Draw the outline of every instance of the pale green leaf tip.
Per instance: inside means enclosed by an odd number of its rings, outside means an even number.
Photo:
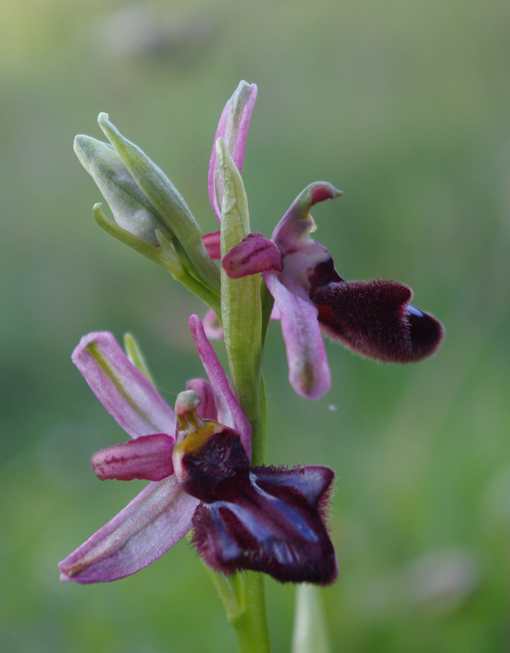
[[[104,124],[109,122],[109,114],[108,114],[105,112],[100,112],[97,119],[98,124],[102,127]]]
[[[102,218],[106,218],[106,217],[103,210],[102,209],[102,202],[98,202],[93,205],[93,214],[96,219],[98,218],[95,216],[99,216]]]
[[[219,159],[221,157],[223,158],[225,154],[225,151],[228,151],[228,149],[225,142],[220,136],[219,138],[217,138],[215,146],[216,146],[216,153]]]
[[[129,360],[153,385],[155,385],[144,355],[137,340],[129,331],[124,334],[124,347]]]

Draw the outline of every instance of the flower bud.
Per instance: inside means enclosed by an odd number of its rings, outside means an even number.
[[[116,222],[120,227],[140,239],[154,246],[159,247],[158,239],[155,232],[159,230],[168,238],[172,238],[172,233],[168,226],[141,191],[133,178],[115,151],[110,145],[85,135],[77,135],[74,141],[74,150],[83,166],[93,178],[102,194],[110,206]]]
[[[219,272],[204,246],[200,229],[188,206],[173,184],[159,167],[137,146],[125,138],[109,120],[107,113],[99,113],[98,124],[111,143],[116,153],[128,171],[140,191],[162,219],[166,230],[159,230],[164,234],[170,232],[178,242],[179,247],[183,249],[180,254],[183,262],[198,279],[212,290],[219,291]]]

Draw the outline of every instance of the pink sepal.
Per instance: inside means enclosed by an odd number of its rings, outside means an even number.
[[[217,164],[216,149],[216,140],[221,137],[225,142],[239,171],[241,173],[244,159],[246,140],[251,117],[257,94],[257,85],[241,81],[233,95],[223,109],[214,139],[209,168],[208,185],[210,202],[217,219],[221,222],[221,209],[223,194],[222,178]]]
[[[97,397],[122,428],[133,438],[156,433],[165,433],[173,436],[175,432],[176,420],[174,413],[158,393],[152,384],[129,360],[115,340],[114,336],[107,332],[96,332],[83,337],[73,353],[72,359]]]
[[[153,562],[181,539],[191,529],[191,520],[199,501],[184,492],[180,487],[174,474],[162,481],[150,484],[145,488],[119,513],[109,522],[59,564],[62,581],[75,581],[81,583],[108,582],[133,574]]]
[[[208,253],[213,260],[221,260],[221,237],[220,230],[217,231],[205,234],[202,235],[202,240],[205,247]]]

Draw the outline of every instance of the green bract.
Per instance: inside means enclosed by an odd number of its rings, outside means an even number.
[[[98,118],[98,123],[140,190],[161,217],[167,228],[174,236],[180,251],[178,253],[191,274],[213,291],[219,291],[219,272],[203,245],[201,231],[196,221],[181,195],[159,167],[150,160],[140,148],[123,137],[109,120],[107,114],[101,113]]]
[[[262,312],[259,274],[237,279],[231,279],[222,268],[221,273],[221,302],[222,320],[231,376],[240,396],[242,408],[256,430],[257,426],[252,422],[260,412],[259,395],[261,354],[262,350]],[[248,206],[243,182],[240,174],[224,141],[219,137],[216,142],[216,152],[223,182],[223,195],[221,211],[221,252],[223,256],[250,234]]]

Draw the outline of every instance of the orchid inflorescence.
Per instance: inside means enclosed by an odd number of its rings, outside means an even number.
[[[443,327],[433,316],[409,304],[413,293],[407,286],[391,281],[345,281],[336,271],[332,257],[310,234],[317,229],[309,210],[316,204],[343,194],[327,182],[312,183],[298,195],[269,238],[250,230],[247,202],[241,175],[248,129],[258,88],[243,81],[225,106],[215,136],[209,170],[209,198],[222,229],[204,235],[185,202],[168,178],[138,147],[124,138],[103,113],[97,119],[110,144],[81,135],[75,138],[75,153],[97,184],[112,211],[114,220],[107,218],[98,203],[94,208],[94,218],[106,231],[164,267],[209,307],[203,322],[194,314],[190,319],[191,334],[208,379],[192,379],[178,396],[174,413],[157,392],[135,340],[126,339],[127,356],[110,333],[92,333],[82,339],[72,359],[100,401],[132,439],[98,452],[92,458],[93,472],[101,479],[143,479],[151,481],[128,506],[60,564],[62,580],[89,583],[117,580],[150,564],[189,532],[196,550],[207,566],[228,576],[242,570],[265,572],[281,582],[330,584],[338,574],[335,552],[324,520],[335,474],[325,466],[274,467],[263,465],[265,419],[260,357],[270,318],[280,320],[287,354],[290,384],[300,396],[317,400],[329,390],[331,379],[322,333],[365,356],[384,361],[403,363],[417,361],[434,353],[443,338]],[[229,364],[230,382],[210,342],[211,338],[224,338]]]

